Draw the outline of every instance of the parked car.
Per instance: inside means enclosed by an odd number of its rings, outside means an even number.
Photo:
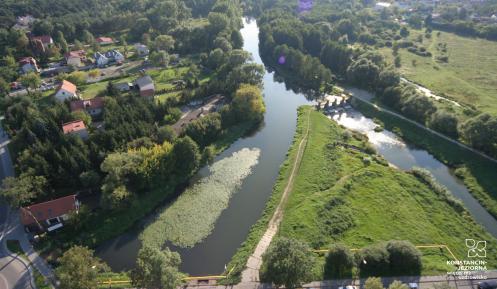
[[[356,286],[349,285],[345,286],[340,286],[339,289],[358,289],[358,287]]]
[[[419,288],[418,283],[409,283],[408,285],[409,289],[417,289]]]
[[[490,280],[486,281],[483,281],[478,283],[478,289],[497,289],[497,280]]]

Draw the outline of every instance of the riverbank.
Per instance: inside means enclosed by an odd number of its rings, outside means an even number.
[[[312,111],[309,139],[293,189],[288,200],[280,230],[277,237],[289,237],[299,239],[308,243],[315,248],[328,248],[332,243],[341,242],[352,248],[360,248],[380,242],[395,239],[408,240],[417,245],[432,244],[444,244],[450,247],[458,259],[462,259],[467,255],[467,249],[463,239],[474,238],[480,240],[487,240],[490,251],[487,259],[489,268],[495,268],[497,264],[497,240],[484,231],[465,210],[453,206],[452,202],[441,195],[423,180],[410,173],[389,167],[383,159],[370,151],[364,138],[341,128],[337,124],[318,112]],[[423,275],[432,275],[446,272],[453,269],[445,263],[451,257],[437,249],[423,249]],[[320,258],[313,270],[317,280],[325,278],[322,266],[325,258]],[[301,128],[303,120],[301,116],[298,121]],[[285,173],[284,167],[281,174]]]
[[[432,154],[440,161],[454,169],[455,175],[460,178],[471,193],[488,212],[497,219],[497,164],[475,154],[455,144],[426,131],[417,126],[384,112],[379,110],[374,107],[363,102],[355,102],[353,106],[367,117],[380,120],[386,129],[395,133],[400,137],[426,150]]]
[[[84,212],[78,216],[78,220],[75,220],[74,226],[66,228],[73,230],[60,232],[56,238],[47,239],[43,242],[37,245],[37,251],[46,256],[50,262],[57,253],[58,250],[63,250],[74,244],[82,244],[94,248],[106,241],[121,235],[138,225],[148,216],[154,211],[161,207],[175,198],[180,194],[186,184],[168,183],[161,186],[156,186],[156,188],[133,201],[129,208],[122,210],[114,211],[107,213],[94,213]],[[215,155],[221,154],[224,151],[233,143],[240,138],[252,131],[255,126],[251,123],[244,123],[228,128],[218,140],[212,145]]]

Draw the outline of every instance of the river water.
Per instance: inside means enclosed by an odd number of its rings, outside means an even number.
[[[181,270],[194,276],[218,274],[222,273],[227,263],[247,236],[249,229],[259,218],[271,193],[281,165],[284,161],[295,132],[297,109],[301,105],[314,103],[303,95],[287,89],[284,83],[276,82],[274,73],[266,71],[264,78],[264,98],[267,109],[263,126],[252,135],[238,140],[215,159],[220,160],[243,148],[259,148],[261,153],[259,162],[254,168],[252,174],[245,179],[240,189],[233,195],[228,207],[221,215],[215,224],[215,228],[205,240],[189,249],[178,248],[169,244],[170,249],[180,253],[182,260]],[[358,130],[368,135],[380,154],[393,164],[402,169],[409,169],[415,166],[422,167],[432,172],[437,180],[448,188],[457,197],[462,199],[475,218],[495,236],[497,236],[497,221],[484,210],[468,192],[461,182],[456,179],[448,168],[425,151],[405,144],[393,134],[387,131],[374,133],[375,124],[355,110],[335,117],[338,122],[347,127]],[[137,253],[141,245],[138,236],[142,230],[138,228],[103,244],[97,250],[97,255],[109,264],[114,271],[133,269]],[[255,21],[248,22],[244,19],[244,27],[241,32],[244,40],[244,49],[252,53],[255,62],[263,64],[259,54],[258,28]],[[208,173],[207,169],[202,169],[197,176],[197,180]],[[355,93],[368,93],[363,91],[354,90]]]

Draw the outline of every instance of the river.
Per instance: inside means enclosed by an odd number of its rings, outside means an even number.
[[[238,140],[220,155],[216,157],[216,162],[243,148],[259,148],[261,153],[259,162],[253,170],[252,174],[245,179],[240,189],[232,196],[228,208],[222,212],[211,234],[202,242],[189,249],[180,248],[167,244],[172,250],[180,253],[182,260],[181,270],[194,276],[218,274],[224,271],[225,266],[246,237],[250,228],[259,218],[271,193],[281,165],[284,161],[295,132],[297,109],[301,105],[313,103],[304,96],[287,89],[284,83],[276,82],[274,73],[266,71],[263,81],[266,110],[264,125],[252,135]],[[369,136],[374,146],[388,161],[402,169],[409,169],[416,165],[432,172],[437,180],[446,186],[456,197],[461,198],[476,219],[490,231],[493,235],[497,237],[497,221],[488,214],[475,200],[460,181],[456,179],[448,168],[425,151],[405,144],[389,131],[374,133],[374,123],[355,110],[335,117],[344,126],[361,131]],[[136,229],[105,243],[97,249],[97,255],[109,264],[114,271],[127,270],[133,267],[141,243],[138,239],[141,229]],[[255,21],[250,22],[244,21],[244,27],[241,32],[244,40],[244,49],[252,53],[255,62],[262,64],[259,52],[258,28]],[[208,171],[204,168],[197,174],[197,179],[204,177]]]

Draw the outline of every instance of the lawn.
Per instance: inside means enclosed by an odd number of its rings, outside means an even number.
[[[278,235],[303,240],[315,248],[328,248],[332,243],[341,242],[352,248],[360,248],[383,241],[394,239],[411,241],[414,245],[433,244],[447,244],[459,259],[463,259],[466,255],[465,238],[487,240],[489,250],[488,267],[497,268],[497,241],[476,224],[467,212],[459,213],[449,204],[445,198],[437,194],[427,185],[409,172],[404,172],[388,166],[379,157],[366,154],[361,150],[346,148],[343,144],[352,144],[364,150],[367,146],[359,136],[352,137],[336,124],[320,113],[312,111],[311,116],[311,127],[309,139],[293,189],[285,209],[285,214]],[[431,249],[421,251],[423,255],[423,274],[438,274],[445,273],[450,269],[445,262],[451,258],[444,252]],[[323,258],[319,258],[315,270],[316,278],[323,278],[322,271]],[[276,185],[275,193],[282,188]],[[332,203],[340,198],[341,203]],[[299,117],[299,126],[303,120]]]
[[[478,38],[472,38],[459,36],[452,33],[433,31],[431,39],[423,38],[423,43],[418,45],[423,46],[432,53],[432,57],[421,57],[409,52],[405,49],[399,49],[402,64],[400,71],[405,77],[426,87],[441,95],[445,95],[463,104],[475,106],[479,110],[492,113],[497,113],[497,59],[496,55],[497,49],[497,42]],[[446,43],[448,63],[439,62],[435,58],[444,54],[441,49],[437,49],[439,43]],[[392,49],[388,48],[381,48],[382,53],[393,63]],[[411,29],[410,40],[414,40],[421,32]]]

